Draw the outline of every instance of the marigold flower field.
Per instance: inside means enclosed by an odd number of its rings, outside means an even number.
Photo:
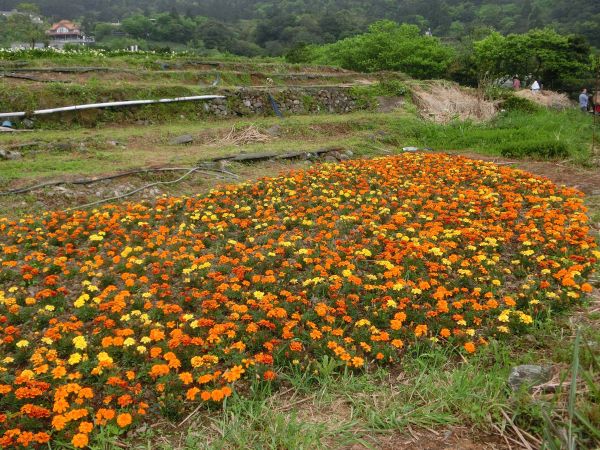
[[[514,169],[447,155],[407,154],[395,157],[323,165],[256,182],[219,188],[202,197],[159,199],[155,203],[114,205],[91,211],[46,213],[42,216],[0,221],[0,447],[41,446],[50,441],[70,442],[74,447],[85,448],[101,427],[110,425],[123,431],[161,415],[191,411],[198,403],[217,404],[249,380],[271,381],[293,364],[305,367],[327,355],[356,371],[375,364],[395,364],[414,343],[449,346],[467,355],[495,339],[524,330],[540,317],[574,303],[593,288],[585,281],[600,254],[589,232],[581,193]]]

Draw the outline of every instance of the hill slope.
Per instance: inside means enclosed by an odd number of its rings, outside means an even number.
[[[84,18],[93,21],[119,20],[134,13],[171,12],[192,16],[202,15],[227,22],[235,22],[241,20],[255,20],[259,23],[257,32],[259,40],[285,42],[301,34],[304,40],[332,40],[362,29],[369,23],[382,18],[419,24],[425,29],[430,27],[435,34],[448,37],[459,36],[479,26],[491,26],[502,32],[524,32],[531,28],[549,25],[556,27],[559,31],[584,34],[595,46],[600,46],[600,2],[592,0],[433,0],[428,1],[410,0],[391,1],[387,0],[330,0],[326,1],[308,0],[284,0],[279,2],[254,0],[149,0],[142,2],[135,0],[80,0],[75,2],[67,0],[38,0],[33,2],[39,6],[44,14],[55,17]],[[9,9],[19,4],[21,0],[0,0],[0,10]]]

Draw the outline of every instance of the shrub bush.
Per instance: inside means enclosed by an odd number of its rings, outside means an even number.
[[[529,113],[533,113],[539,111],[540,107],[530,100],[512,95],[510,96],[500,103],[501,108],[510,111],[519,111]]]

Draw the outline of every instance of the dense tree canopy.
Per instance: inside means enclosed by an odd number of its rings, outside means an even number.
[[[417,78],[435,78],[442,77],[446,72],[453,58],[454,54],[452,47],[443,45],[437,38],[424,35],[416,25],[398,24],[391,21],[380,21],[370,26],[368,32],[341,40],[333,44],[309,49],[306,53],[306,59],[323,63],[333,63],[345,68],[358,71],[371,72],[390,70],[403,72]]]
[[[50,19],[67,18],[77,20],[88,34],[94,33],[100,46],[118,49],[136,43],[142,48],[170,49],[179,48],[225,52],[246,56],[267,55],[286,55],[289,61],[335,64],[348,69],[369,72],[385,70],[400,71],[417,78],[447,77],[465,84],[475,85],[484,80],[496,80],[518,75],[526,79],[540,77],[548,87],[569,89],[590,75],[590,44],[600,47],[600,1],[591,0],[282,0],[277,2],[265,0],[91,0],[33,0],[21,5],[17,0],[0,0],[0,10],[18,6],[25,14],[0,17],[0,46],[16,41],[33,43],[45,37],[31,22],[28,15],[38,9]]]
[[[561,35],[550,29],[535,29],[523,34],[512,34],[504,36],[498,33],[493,33],[474,44],[474,58],[481,75],[486,74],[493,78],[507,78],[516,75],[522,78],[533,78],[541,80],[549,87],[559,87],[566,81],[583,76],[589,69],[589,47],[582,39],[572,36]]]
[[[354,0],[119,0],[33,0],[29,2],[39,6],[43,14],[53,18],[85,19],[86,24],[117,21],[136,14],[176,13],[189,18],[205,16],[225,24],[233,31],[239,30],[240,21],[253,21],[252,40],[263,47],[282,52],[301,42],[312,43],[328,43],[366,30],[369,24],[382,19],[388,19],[398,22],[416,24],[422,29],[430,28],[435,35],[440,37],[457,38],[482,27],[491,27],[504,34],[524,33],[531,29],[549,26],[564,34],[575,33],[585,36],[592,45],[600,48],[600,1],[595,0]],[[23,0],[0,0],[0,10],[11,9]],[[249,41],[249,37],[242,35],[242,40]]]

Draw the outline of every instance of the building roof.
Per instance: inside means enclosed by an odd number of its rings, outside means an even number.
[[[62,20],[57,23],[53,24],[51,28],[48,31],[49,34],[54,34],[58,33],[58,29],[62,28],[66,28],[70,34],[77,34],[81,32],[78,26],[71,21],[67,20]]]

